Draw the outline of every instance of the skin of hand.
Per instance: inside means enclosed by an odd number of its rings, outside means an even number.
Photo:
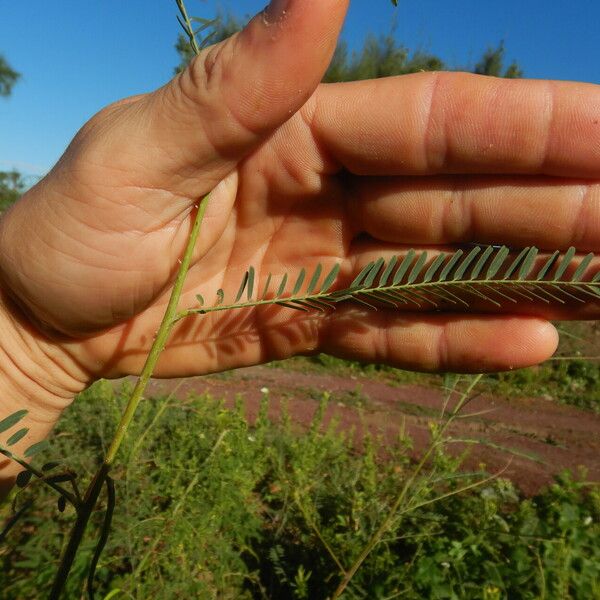
[[[220,287],[234,294],[247,267],[254,265],[262,285],[270,271],[276,276],[341,262],[341,286],[370,260],[415,248],[439,251],[474,242],[561,249],[574,245],[581,251],[598,251],[600,243],[600,87],[591,84],[498,79],[459,73],[429,73],[344,84],[319,85],[334,50],[349,0],[278,0],[254,18],[243,32],[202,52],[185,72],[156,92],[124,100],[104,109],[82,128],[57,165],[0,220],[0,383],[3,390],[0,416],[29,407],[30,444],[46,435],[75,394],[97,378],[139,374],[161,319],[200,198],[212,192],[180,307],[195,307],[197,292],[211,299]],[[276,307],[191,317],[178,323],[155,373],[162,378],[199,375],[318,351],[417,370],[492,371],[532,365],[549,358],[557,346],[557,333],[548,318],[595,318],[598,307],[552,312],[544,305],[512,307],[513,313],[493,314],[483,308],[467,314],[378,311],[344,307],[330,315],[308,315]]]

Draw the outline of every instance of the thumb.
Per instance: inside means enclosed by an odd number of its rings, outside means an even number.
[[[302,107],[317,87],[332,57],[348,5],[348,0],[273,0],[267,8],[252,19],[243,31],[220,43],[208,48],[195,58],[186,70],[166,86],[144,98],[143,110],[135,110],[145,124],[144,141],[155,149],[151,158],[160,160],[160,172],[178,182],[182,173],[199,175],[207,191],[235,167],[236,163]]]

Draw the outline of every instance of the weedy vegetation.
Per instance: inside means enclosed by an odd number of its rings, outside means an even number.
[[[232,412],[210,397],[196,397],[175,408],[170,398],[140,405],[146,386],[175,323],[192,315],[271,306],[307,312],[335,310],[341,302],[370,308],[499,308],[532,301],[559,304],[599,301],[600,273],[589,274],[593,254],[579,258],[574,248],[542,257],[534,247],[514,255],[506,247],[479,246],[449,254],[409,253],[369,263],[347,287],[339,287],[339,265],[261,276],[250,265],[235,295],[221,289],[211,304],[199,294],[198,305],[179,312],[178,304],[210,196],[201,200],[161,327],[136,386],[115,395],[105,383],[87,392],[60,423],[51,454],[70,457],[70,465],[42,457],[50,453],[44,441],[15,456],[10,448],[28,434],[19,424],[27,413],[21,410],[0,421],[0,453],[22,465],[11,509],[4,509],[3,592],[7,598],[30,598],[32,590],[49,589],[49,597],[114,597],[325,598],[506,598],[590,598],[599,596],[600,555],[597,543],[600,497],[583,482],[563,477],[540,498],[523,501],[499,473],[460,473],[460,461],[444,452],[449,426],[471,399],[479,377],[454,380],[438,419],[432,421],[430,446],[413,462],[409,439],[401,435],[386,461],[378,460],[378,441],[367,438],[360,454],[336,427],[322,428],[323,405],[308,432],[299,435],[285,416],[279,425],[268,421],[265,401],[257,422],[249,426],[241,404]],[[195,55],[209,42],[213,21],[189,16],[182,0],[177,0],[181,24]],[[46,518],[53,503],[59,511],[56,525]],[[85,535],[89,528],[97,532],[95,541]]]
[[[461,470],[461,458],[447,454],[440,443],[417,476],[411,439],[399,432],[395,445],[367,436],[358,452],[350,433],[322,421],[326,397],[308,429],[300,433],[285,412],[277,423],[267,418],[269,398],[265,395],[259,417],[250,425],[241,398],[233,409],[207,394],[182,400],[167,396],[142,402],[112,473],[118,492],[112,532],[96,571],[95,585],[97,598],[271,598],[312,599],[332,597],[344,570],[349,570],[381,524],[411,476],[412,482],[388,528],[349,583],[343,598],[535,599],[568,598],[583,600],[598,597],[600,576],[600,491],[585,481],[585,475],[562,475],[544,493],[525,500],[507,479]],[[34,482],[14,497],[14,508],[22,516],[0,545],[0,597],[15,600],[38,597],[52,582],[68,529],[77,517],[72,506],[50,519],[57,497],[49,487]],[[107,382],[100,382],[78,399],[60,422],[52,443],[52,455],[69,457],[69,467],[82,476],[97,469],[132,390],[130,385],[116,391]],[[77,555],[65,591],[66,598],[81,598],[95,542],[90,532]],[[92,515],[92,529],[100,529],[104,518],[100,509]],[[10,518],[12,508],[0,509],[0,518]],[[56,472],[70,472],[62,462]]]

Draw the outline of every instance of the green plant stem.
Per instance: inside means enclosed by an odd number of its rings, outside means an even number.
[[[346,571],[342,563],[326,540],[323,536],[316,523],[310,516],[303,506],[298,492],[296,491],[293,496],[294,501],[308,525],[314,532],[330,556],[337,566],[341,574],[346,575]]]
[[[102,464],[86,491],[83,503],[77,505],[77,517],[59,567],[49,596],[50,600],[59,600],[90,518],[97,504],[102,489],[139,404],[174,325],[178,305],[197,241],[209,198],[208,194],[200,201],[180,267],[172,291],[168,306],[140,376],[124,411],[112,441]]]
[[[87,490],[83,503],[76,507],[77,517],[69,537],[69,541],[64,552],[49,595],[49,600],[59,600],[71,569],[78,549],[82,540],[91,516],[97,503],[104,481],[108,475],[108,468],[103,464],[92,480]]]
[[[344,575],[340,583],[332,596],[332,600],[339,598],[373,549],[379,542],[390,527],[394,518],[398,512],[415,481],[427,463],[431,455],[438,446],[440,440],[451,423],[468,402],[471,393],[482,377],[482,375],[477,375],[472,380],[466,390],[462,395],[456,406],[443,425],[436,433],[429,447],[404,485],[385,518],[371,537],[355,562]],[[402,511],[402,515],[415,508],[411,506],[410,510]],[[474,486],[470,485],[467,489]]]
[[[180,12],[183,19],[184,29],[188,37],[190,45],[197,56],[200,52],[200,48],[195,36],[190,17],[189,17],[183,0],[175,0]]]
[[[120,421],[117,430],[105,457],[104,463],[109,466],[113,464],[128,427],[142,398],[147,385],[170,334],[177,315],[177,309],[185,281],[191,262],[193,253],[207,206],[208,195],[200,203],[185,252],[173,287],[169,303],[144,367]]]

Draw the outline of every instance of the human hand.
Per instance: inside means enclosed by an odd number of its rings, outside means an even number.
[[[289,0],[255,18],[243,33],[204,52],[183,75],[156,92],[111,105],[86,124],[55,168],[0,221],[0,275],[3,286],[25,313],[5,299],[4,315],[18,347],[20,337],[61,375],[51,386],[69,389],[51,405],[59,411],[77,389],[96,377],[139,373],[162,316],[199,198],[214,189],[180,307],[195,306],[198,291],[208,297],[219,288],[234,291],[249,264],[262,276],[342,262],[341,280],[347,280],[374,256],[398,254],[410,247],[438,249],[473,242],[558,249],[574,244],[583,252],[600,248],[600,89],[594,85],[494,79],[456,73],[424,74],[349,84],[318,85],[333,51],[347,7],[346,0]],[[558,337],[547,319],[555,316],[546,306],[516,307],[516,314],[429,314],[388,311],[373,313],[343,307],[331,315],[301,315],[279,307],[193,317],[178,324],[154,374],[164,377],[198,375],[317,351],[420,370],[488,371],[536,364],[553,354]],[[573,319],[581,314],[571,310],[559,316]]]

